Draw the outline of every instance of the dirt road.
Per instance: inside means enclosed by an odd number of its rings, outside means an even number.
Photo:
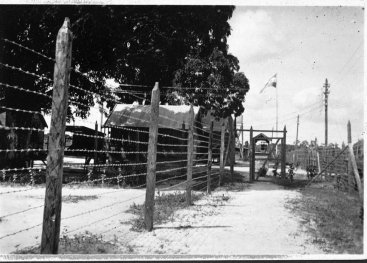
[[[191,207],[177,212],[171,222],[162,225],[156,226],[154,231],[150,233],[144,232],[129,244],[134,248],[134,253],[141,254],[181,254],[204,255],[272,255],[307,254],[325,254],[322,250],[311,243],[310,238],[302,229],[300,219],[293,215],[285,208],[286,200],[290,198],[296,198],[299,193],[293,190],[286,190],[282,187],[269,182],[257,182],[251,185],[237,184],[232,190],[220,189],[214,192],[211,196],[207,196]],[[230,200],[225,201],[229,196]]]

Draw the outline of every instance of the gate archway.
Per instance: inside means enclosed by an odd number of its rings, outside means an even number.
[[[281,176],[284,178],[286,174],[286,135],[287,131],[285,125],[283,130],[255,130],[251,125],[251,129],[240,129],[237,131],[242,132],[242,138],[244,132],[249,132],[250,134],[249,152],[250,170],[250,181],[255,180],[255,160],[264,160],[264,164],[269,161],[276,160],[272,156],[277,147],[279,141],[281,146],[280,154],[281,172]],[[265,146],[260,146],[260,150],[256,152],[256,142],[263,142],[262,145],[268,144],[265,151]],[[273,143],[271,148],[268,146],[271,141],[276,140],[274,144]],[[271,133],[271,136],[267,136],[268,133]],[[258,133],[255,137],[254,133]]]

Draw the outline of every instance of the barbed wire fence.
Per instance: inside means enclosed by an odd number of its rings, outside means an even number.
[[[325,186],[324,182],[338,190],[361,196],[359,200],[363,201],[363,184],[362,180],[363,170],[363,157],[356,156],[358,152],[354,153],[351,137],[351,125],[349,121],[347,126],[348,138],[348,145],[343,145],[343,148],[335,147],[324,147],[299,148],[287,153],[287,161],[293,163],[299,168],[306,169],[308,182],[307,187],[319,183],[323,187]],[[357,162],[358,158],[362,159],[358,167]]]
[[[93,135],[74,130],[73,136],[86,139],[87,145],[76,147],[65,147],[66,108],[70,105],[78,105],[90,108],[99,108],[76,100],[69,92],[82,92],[100,100],[116,103],[122,103],[115,97],[85,89],[70,83],[70,71],[80,75],[93,84],[86,74],[71,67],[71,33],[69,27],[69,20],[66,19],[58,34],[56,46],[56,60],[22,44],[6,39],[1,39],[6,43],[32,53],[55,64],[54,81],[43,74],[35,73],[18,66],[0,62],[0,67],[23,74],[35,79],[35,83],[41,79],[53,83],[53,96],[47,92],[37,91],[9,83],[0,83],[2,89],[8,89],[27,94],[34,94],[52,102],[51,128],[46,150],[43,145],[45,128],[35,122],[25,126],[10,123],[6,120],[0,124],[1,135],[9,139],[10,143],[0,147],[0,160],[5,162],[0,166],[0,179],[2,187],[1,196],[21,195],[25,198],[36,195],[44,198],[44,203],[0,213],[0,220],[11,220],[16,216],[31,217],[25,221],[32,223],[23,228],[2,229],[0,236],[0,242],[9,242],[9,237],[17,236],[18,241],[22,239],[22,234],[39,236],[42,230],[40,253],[47,254],[58,254],[61,227],[64,223],[75,222],[75,227],[70,229],[65,233],[73,233],[99,223],[114,219],[126,212],[126,207],[120,205],[145,197],[145,221],[147,230],[152,230],[153,222],[154,198],[162,192],[178,190],[186,192],[187,203],[192,204],[191,191],[211,193],[212,188],[220,184],[221,174],[217,171],[212,171],[212,159],[221,159],[221,167],[224,159],[224,149],[221,142],[222,134],[213,132],[213,119],[208,125],[210,129],[203,129],[195,119],[192,105],[190,111],[190,121],[187,126],[174,119],[159,114],[159,86],[157,82],[153,89],[150,102],[150,120],[137,120],[146,122],[146,128],[137,128],[114,125],[107,127],[110,131],[106,134],[98,132],[97,124]],[[103,189],[94,194],[90,191],[88,196],[101,197],[110,196],[112,200],[101,206],[93,208],[80,206],[75,212],[62,216],[61,205],[67,197],[61,195],[61,189],[71,190],[76,189],[82,190],[96,187]],[[45,114],[41,111],[10,107],[0,102],[0,109],[4,112],[20,112],[33,118]],[[65,162],[63,154],[90,156],[89,162]],[[17,143],[20,136],[27,137],[38,136],[41,142],[34,145]],[[21,154],[27,157],[23,165],[6,165],[6,160],[19,158]],[[159,118],[181,125],[181,129],[159,123]],[[43,220],[33,221],[35,210],[39,215],[43,209]],[[63,177],[63,173],[74,173],[74,176]],[[113,136],[112,129],[123,136]],[[132,115],[116,114],[133,119]],[[125,193],[131,190],[140,190],[132,193]],[[134,86],[129,84],[119,84],[123,86]],[[36,164],[34,160],[44,161]],[[113,231],[117,226],[106,231]]]

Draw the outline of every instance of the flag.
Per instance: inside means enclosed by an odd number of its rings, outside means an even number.
[[[265,84],[264,88],[261,89],[260,93],[262,93],[265,89],[266,88],[269,86],[271,86],[275,88],[276,88],[277,82],[277,74],[275,74],[275,75],[271,77],[267,83]]]

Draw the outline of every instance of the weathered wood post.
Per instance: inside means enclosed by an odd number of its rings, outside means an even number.
[[[192,185],[193,163],[194,149],[194,114],[193,105],[191,104],[189,112],[188,130],[187,151],[187,175],[186,196],[186,201],[188,205],[191,205],[192,203],[191,195]]]
[[[240,149],[241,151],[240,156],[243,161],[245,159],[244,154],[244,136],[243,125],[243,121],[241,123],[241,128],[240,126],[241,132],[241,149]],[[243,117],[240,119],[242,119]]]
[[[281,147],[282,147],[281,160],[281,174],[282,178],[284,178],[286,174],[286,131],[286,126],[284,126],[283,133],[283,137]]]
[[[137,152],[135,156],[136,162],[137,163],[141,162],[140,161],[140,144],[141,143],[136,143],[136,150]],[[140,141],[140,133],[139,129],[136,130],[137,134],[136,141],[140,142],[138,141]]]
[[[358,190],[359,194],[359,197],[363,204],[363,190],[356,162],[353,150],[353,148],[351,136],[351,124],[349,120],[348,122],[347,128],[348,130],[348,144],[349,158],[351,162],[352,167],[357,185]]]
[[[230,150],[232,134],[231,132],[230,123],[231,116],[230,115],[227,119],[227,124],[229,136],[226,149],[225,154],[224,164],[225,166],[228,165],[228,157],[230,154]]]
[[[233,184],[234,176],[234,166],[235,162],[236,146],[236,137],[237,133],[236,124],[236,117],[234,117],[232,132],[233,134],[231,142],[232,143],[231,148],[231,152],[230,167],[231,181]]]
[[[61,218],[62,192],[63,163],[65,140],[65,130],[68,101],[68,93],[70,77],[72,42],[72,33],[70,30],[70,23],[69,18],[65,18],[64,22],[58,33],[56,43],[53,94],[51,123],[48,150],[46,173],[46,189],[43,222],[40,254],[57,254],[58,250]]]
[[[94,156],[94,164],[97,164],[98,162],[98,152],[97,154],[98,146],[98,124],[96,120],[95,125],[95,131],[94,146],[94,151],[95,149]]]
[[[147,163],[147,169],[146,190],[146,194],[144,214],[144,219],[146,230],[152,231],[153,227],[154,201],[155,188],[156,170],[157,148],[158,132],[159,110],[160,94],[159,85],[157,81],[152,91],[151,102],[151,110],[149,132],[148,152]]]
[[[250,171],[249,180],[251,183],[254,179],[254,175],[255,159],[255,145],[253,141],[253,128],[251,125],[250,130],[250,147],[248,148],[252,149],[250,151],[250,160],[249,169]]]
[[[222,118],[221,127],[221,138],[220,155],[220,169],[219,186],[221,186],[223,178],[224,172],[224,167],[225,165],[224,160],[225,142],[225,120],[226,119]]]
[[[317,156],[317,161],[318,173],[322,172],[321,171],[320,158],[319,152],[318,151],[316,152]]]
[[[211,119],[210,125],[210,129],[208,147],[208,156],[207,173],[207,193],[210,194],[211,194],[211,177],[212,159],[212,153],[213,135],[213,122]]]

